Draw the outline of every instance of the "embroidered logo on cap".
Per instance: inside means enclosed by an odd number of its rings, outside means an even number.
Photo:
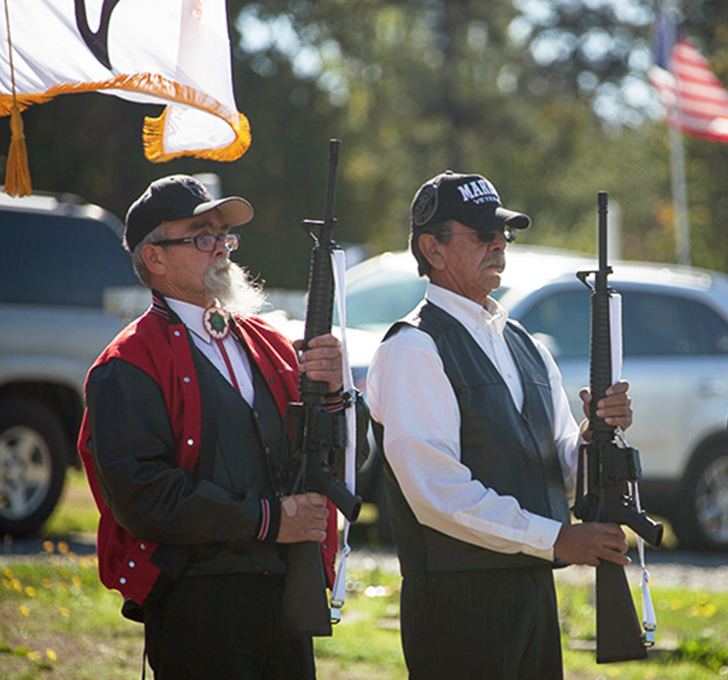
[[[457,188],[462,197],[464,202],[472,201],[477,204],[488,202],[494,202],[500,205],[501,201],[499,196],[494,186],[487,180],[483,178],[471,181],[461,184]]]
[[[429,222],[437,210],[438,206],[438,192],[435,186],[428,184],[423,187],[417,196],[412,207],[412,215],[413,223],[417,226],[421,226]]]

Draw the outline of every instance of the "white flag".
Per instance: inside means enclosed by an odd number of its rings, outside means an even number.
[[[248,120],[237,110],[232,85],[230,49],[225,0],[1,0],[6,17],[0,18],[0,115],[10,115],[14,99],[21,110],[33,104],[43,103],[58,95],[94,91],[107,93],[136,102],[167,105],[160,118],[146,118],[143,133],[145,156],[152,161],[161,163],[184,155],[223,161],[235,160],[245,153],[251,141]]]

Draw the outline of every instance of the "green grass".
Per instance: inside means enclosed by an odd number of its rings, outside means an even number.
[[[16,560],[5,562],[0,568],[0,664],[5,680],[33,680],[40,678],[113,680],[140,677],[143,638],[141,627],[126,621],[119,616],[120,596],[106,590],[98,581],[95,557],[79,557],[68,551],[66,544],[47,541],[48,560]]]
[[[333,637],[316,639],[315,644],[319,675],[324,678],[376,678],[380,680],[394,680],[407,677],[401,650],[399,631],[399,602],[400,582],[398,574],[386,573],[376,568],[368,569],[347,570],[347,599],[343,609],[342,622],[336,625]],[[323,674],[329,668],[332,674]]]
[[[0,676],[4,680],[132,680],[140,678],[143,643],[143,626],[123,619],[119,612],[121,597],[100,586],[96,571],[96,557],[75,556],[59,537],[78,531],[85,532],[95,530],[95,512],[82,476],[73,473],[62,505],[48,524],[47,559],[14,559],[0,562]],[[657,645],[646,661],[597,665],[594,656],[595,613],[593,587],[557,581],[564,650],[566,680],[700,680],[728,676],[728,593],[672,588],[653,588],[652,595],[658,619]],[[402,680],[407,677],[399,640],[399,577],[378,568],[349,569],[347,598],[341,623],[335,627],[333,637],[315,640],[319,680]],[[639,594],[634,592],[639,611]]]
[[[597,665],[594,660],[595,615],[593,589],[561,582],[557,584],[564,650],[566,678],[573,679],[619,678],[629,680],[699,680],[724,676],[728,677],[728,641],[725,636],[728,625],[728,593],[669,588],[652,588],[652,597],[658,623],[656,647],[650,651],[648,660],[613,664]],[[640,614],[640,593],[636,589],[632,592]]]
[[[95,557],[80,557],[70,553],[64,543],[47,542],[48,560],[13,560],[0,565],[0,666],[5,680],[66,679],[128,679],[140,677],[142,645],[142,626],[125,620],[119,615],[120,597],[104,589],[97,580]],[[654,589],[653,598],[658,615],[658,646],[646,661],[596,665],[593,652],[594,616],[591,588],[559,582],[558,590],[563,633],[566,676],[569,680],[621,678],[627,680],[698,680],[728,676],[728,643],[723,632],[728,629],[728,594],[679,589]],[[336,626],[333,638],[316,639],[317,661],[321,680],[356,680],[375,677],[379,680],[400,680],[406,677],[399,641],[399,579],[395,574],[361,568],[349,572],[349,591],[341,625]]]
[[[68,469],[66,480],[61,500],[43,528],[43,533],[50,537],[65,537],[78,533],[96,533],[99,515],[88,486],[83,470]]]

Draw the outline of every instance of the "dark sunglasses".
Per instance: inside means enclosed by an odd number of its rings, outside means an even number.
[[[472,234],[475,233],[479,241],[483,243],[491,243],[495,238],[496,232],[484,232],[472,229],[462,230],[443,232],[443,235]],[[498,229],[507,243],[513,243],[516,238],[516,230],[508,225],[503,225]]]

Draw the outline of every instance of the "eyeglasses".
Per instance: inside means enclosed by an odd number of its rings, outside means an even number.
[[[222,242],[229,253],[235,250],[239,247],[239,234],[231,233],[222,235],[206,234],[199,234],[192,237],[179,238],[175,239],[168,239],[152,242],[152,245],[158,245],[163,246],[193,243],[197,249],[202,252],[213,252],[216,248],[218,242]]]
[[[471,234],[475,234],[481,243],[491,243],[495,238],[496,232],[484,232],[473,229],[466,230],[462,230],[443,232],[443,235]],[[507,243],[513,243],[516,238],[516,230],[508,225],[503,225],[498,230],[502,235],[504,239]]]

